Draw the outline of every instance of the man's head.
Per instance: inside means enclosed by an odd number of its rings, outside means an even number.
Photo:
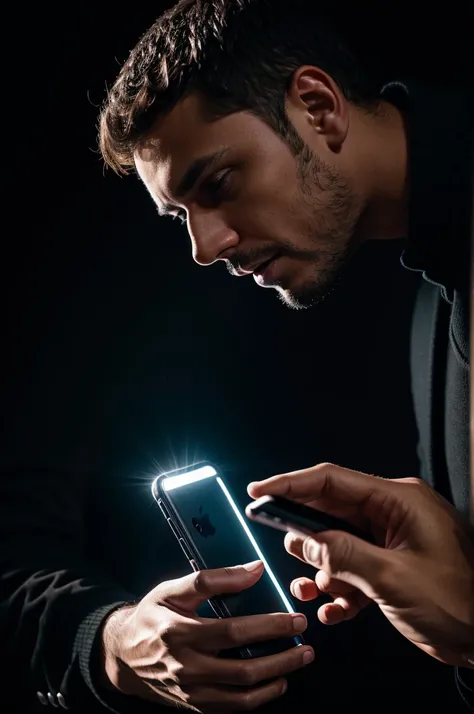
[[[195,260],[204,266],[225,259],[232,274],[253,274],[258,284],[276,288],[284,302],[294,307],[306,307],[326,294],[354,249],[368,237],[392,237],[383,233],[383,203],[391,202],[377,186],[384,173],[380,155],[382,128],[394,130],[396,120],[391,109],[379,101],[377,89],[341,42],[314,9],[314,0],[281,2],[266,0],[183,0],[162,16],[145,34],[131,54],[111,90],[101,116],[100,145],[105,161],[120,173],[135,168],[161,212],[186,218]]]

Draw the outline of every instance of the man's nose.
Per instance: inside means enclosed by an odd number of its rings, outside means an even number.
[[[236,247],[239,242],[238,234],[224,222],[219,220],[197,220],[188,223],[189,232],[191,237],[193,258],[199,265],[205,266],[210,265],[219,260],[223,260],[227,257],[226,252]]]

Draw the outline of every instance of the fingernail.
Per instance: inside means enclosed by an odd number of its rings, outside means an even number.
[[[256,486],[258,482],[250,482],[247,487],[248,492],[252,487]]]
[[[299,580],[292,582],[292,590],[295,597],[299,599],[303,599],[302,598],[303,591],[302,584],[303,581]]]
[[[293,618],[293,626],[295,631],[297,632],[301,632],[305,630],[307,625],[306,618],[302,615],[294,615]]]
[[[303,548],[304,548],[304,555],[307,560],[314,564],[318,563],[320,555],[321,549],[320,544],[310,538],[305,541]]]
[[[314,652],[310,650],[307,650],[303,655],[303,664],[306,665],[310,664],[314,659]]]
[[[242,566],[246,571],[250,572],[254,572],[260,569],[263,565],[261,560],[257,560],[252,562],[244,564]]]
[[[281,691],[281,695],[283,695],[287,690],[288,684],[286,680],[284,680],[282,684]]]

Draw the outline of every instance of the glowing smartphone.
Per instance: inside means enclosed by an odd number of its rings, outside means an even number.
[[[259,559],[264,563],[265,569],[259,581],[252,587],[239,593],[211,598],[208,602],[218,618],[281,612],[296,612],[293,604],[281,585],[250,530],[247,523],[215,467],[206,462],[160,474],[153,482],[152,493],[193,570],[211,569],[239,565]],[[287,638],[252,644],[238,650],[239,654],[245,658],[261,656],[283,651],[304,642],[301,636]]]

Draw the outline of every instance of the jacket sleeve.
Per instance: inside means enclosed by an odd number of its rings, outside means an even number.
[[[46,469],[24,469],[2,472],[0,483],[0,592],[2,674],[9,684],[7,696],[12,701],[5,711],[45,711],[47,706],[81,712],[110,711],[119,713],[152,711],[150,704],[122,695],[102,692],[96,684],[99,655],[100,629],[105,616],[113,609],[137,597],[108,578],[84,556],[84,476]]]
[[[463,668],[456,668],[455,673],[457,689],[465,703],[470,710],[474,711],[474,670]]]

